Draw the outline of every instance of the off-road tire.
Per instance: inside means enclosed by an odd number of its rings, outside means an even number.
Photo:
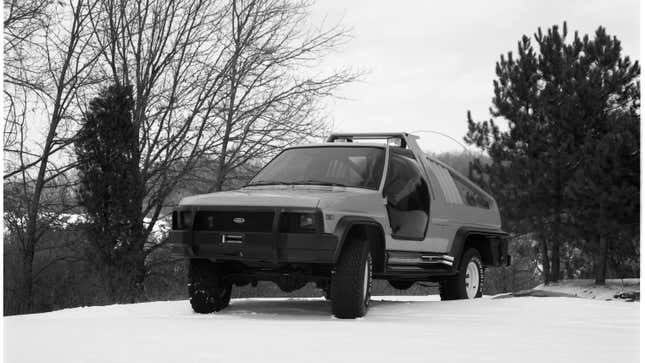
[[[369,242],[364,240],[349,240],[345,245],[335,267],[335,272],[332,278],[331,293],[331,298],[332,312],[337,318],[346,319],[351,319],[364,316],[368,310],[369,300],[371,296],[372,282],[372,261],[370,250]],[[367,264],[367,275],[365,270]]]
[[[415,282],[416,281],[396,280],[388,280],[388,283],[394,288],[398,290],[407,290],[413,286]]]
[[[447,300],[468,299],[466,283],[467,266],[472,260],[477,265],[479,272],[479,284],[475,298],[478,298],[482,296],[484,277],[484,269],[480,254],[476,249],[470,247],[462,256],[457,277],[447,279],[440,282],[439,287],[441,300]]]
[[[202,314],[206,314],[221,310],[225,308],[229,305],[231,296],[232,284],[223,280],[224,271],[222,266],[204,259],[192,259],[189,261],[188,286],[188,290],[190,299],[190,303],[194,312]]]

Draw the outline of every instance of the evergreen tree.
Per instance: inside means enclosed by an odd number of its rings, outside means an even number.
[[[640,147],[639,126],[639,114],[631,112],[618,112],[617,116],[611,114],[604,120],[608,123],[597,126],[606,128],[605,132],[595,129],[589,130],[582,148],[585,155],[575,172],[574,177],[567,189],[571,205],[571,213],[576,227],[585,235],[590,237],[583,247],[594,256],[595,284],[604,284],[607,272],[608,254],[611,249],[619,260],[629,259],[634,250],[629,248],[634,239],[638,240],[639,228],[640,198],[640,168],[639,151]]]
[[[75,142],[75,150],[78,157],[80,176],[79,200],[86,211],[88,223],[88,238],[93,247],[91,253],[92,261],[103,274],[108,295],[116,302],[132,301],[141,291],[145,272],[143,268],[143,229],[141,211],[143,191],[138,162],[139,158],[138,135],[132,121],[133,98],[131,86],[113,85],[104,90],[90,102],[88,111],[84,116],[82,127],[78,133]]]
[[[505,226],[515,232],[534,232],[541,244],[543,276],[546,283],[561,279],[561,245],[570,232],[581,234],[580,223],[591,224],[590,220],[576,217],[579,207],[597,197],[589,188],[584,192],[573,192],[583,179],[592,177],[586,165],[596,165],[594,158],[607,157],[598,147],[597,142],[604,138],[606,143],[616,142],[617,138],[606,136],[616,130],[613,115],[620,114],[639,103],[634,101],[640,69],[638,62],[632,63],[628,57],[622,57],[620,42],[606,34],[601,26],[592,40],[586,35],[581,38],[576,31],[571,42],[566,43],[567,29],[565,22],[562,31],[555,25],[545,34],[540,30],[533,36],[538,48],[534,48],[530,38],[524,35],[518,45],[517,58],[510,52],[497,63],[491,116],[508,121],[508,126],[504,131],[492,120],[475,123],[468,113],[469,131],[464,140],[487,151],[492,163],[485,165],[476,161],[471,166],[471,177],[475,178],[499,198],[504,217],[513,223]],[[606,188],[611,186],[613,181],[598,187]],[[597,206],[606,210],[613,206]]]

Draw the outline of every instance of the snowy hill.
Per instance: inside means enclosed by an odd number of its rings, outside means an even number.
[[[542,298],[530,297],[499,299],[484,298],[473,301],[438,301],[438,296],[419,297],[398,296],[394,297],[374,297],[368,317],[356,320],[339,320],[331,317],[328,303],[319,298],[277,299],[235,299],[227,310],[217,314],[201,315],[193,314],[187,301],[174,301],[69,309],[48,313],[4,318],[5,348],[4,356],[6,362],[256,362],[456,362],[637,362],[639,349],[639,303],[568,298]]]

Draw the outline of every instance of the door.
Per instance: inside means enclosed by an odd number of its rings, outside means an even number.
[[[383,192],[386,203],[388,216],[392,230],[392,237],[396,239],[423,240],[426,234],[429,218],[430,196],[427,183],[423,177],[422,170],[411,153],[391,152],[390,156],[389,165]]]

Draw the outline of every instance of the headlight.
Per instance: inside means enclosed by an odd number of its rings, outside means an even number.
[[[321,215],[314,213],[307,213],[285,212],[280,215],[280,233],[314,233],[318,231]]]
[[[301,214],[299,220],[299,228],[304,229],[315,229],[315,216],[312,214]]]

